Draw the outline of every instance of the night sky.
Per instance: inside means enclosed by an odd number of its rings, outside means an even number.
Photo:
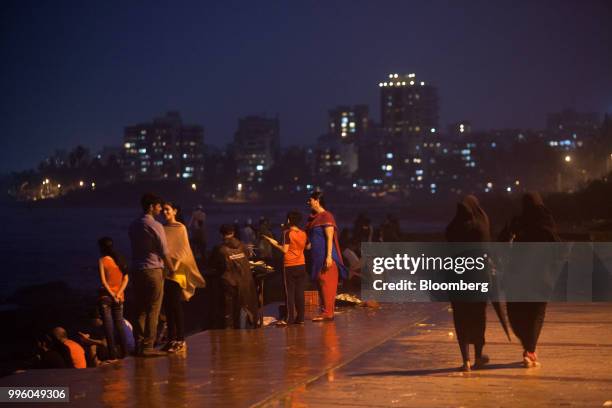
[[[389,72],[416,73],[418,78],[439,87],[442,126],[458,120],[471,120],[476,129],[515,127],[544,128],[546,113],[570,106],[582,111],[612,112],[612,1],[295,1],[191,2],[43,1],[0,2],[1,114],[0,127],[3,143],[0,172],[30,168],[56,148],[69,148],[79,143],[95,149],[105,145],[121,145],[124,125],[145,121],[168,110],[179,110],[187,122],[205,125],[205,142],[222,146],[231,140],[239,117],[250,114],[280,115],[282,145],[311,143],[325,131],[327,110],[338,104],[369,103],[372,118],[379,121],[378,84]]]

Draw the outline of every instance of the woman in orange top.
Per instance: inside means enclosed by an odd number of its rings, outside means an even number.
[[[117,355],[115,348],[115,336],[118,334],[121,352],[118,356],[122,358],[127,355],[128,351],[126,332],[124,328],[123,309],[123,305],[125,298],[124,292],[129,280],[127,273],[127,264],[124,258],[115,251],[112,239],[103,236],[98,242],[101,255],[99,259],[99,272],[102,285],[101,294],[99,302],[101,315],[103,319],[109,357],[111,360],[116,359]]]
[[[304,293],[306,281],[306,275],[304,250],[307,246],[307,236],[305,232],[298,227],[303,217],[298,211],[292,211],[287,216],[286,228],[283,233],[283,244],[281,245],[273,238],[263,235],[272,245],[284,253],[284,269],[283,274],[286,298],[287,316],[287,323],[304,324],[305,304]]]

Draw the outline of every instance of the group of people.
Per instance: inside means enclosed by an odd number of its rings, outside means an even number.
[[[204,287],[206,283],[199,269],[192,250],[194,233],[190,242],[186,226],[181,221],[180,207],[171,202],[165,202],[155,195],[145,194],[141,200],[143,214],[129,226],[132,259],[128,274],[128,262],[113,249],[112,239],[106,237],[99,240],[101,255],[99,263],[101,285],[100,306],[109,358],[120,358],[128,354],[127,339],[122,328],[125,292],[128,282],[132,281],[136,314],[134,329],[135,354],[141,356],[156,356],[185,351],[183,302],[193,297],[196,288]],[[325,201],[322,193],[316,192],[310,196],[308,203],[311,213],[305,228],[301,228],[302,214],[295,210],[288,214],[281,242],[276,241],[264,223],[257,233],[264,240],[283,254],[283,277],[287,314],[284,323],[299,324],[304,322],[305,308],[304,293],[307,275],[304,251],[310,250],[311,267],[310,276],[319,286],[322,302],[321,314],[314,317],[312,321],[333,321],[335,301],[339,279],[348,279],[348,270],[343,263],[337,225],[332,214],[325,209]],[[250,262],[253,251],[249,235],[229,223],[220,227],[221,243],[213,248],[204,265],[211,280],[218,278],[221,283],[223,318],[224,328],[257,327],[260,321],[260,309]],[[163,305],[168,329],[167,343],[160,349],[155,348],[158,331],[157,326]],[[189,224],[199,229],[204,227],[205,216],[197,215],[197,208]],[[203,262],[206,239],[201,238],[197,241]],[[155,219],[162,212],[166,221],[163,225]],[[236,236],[241,233],[248,242],[241,241]]]
[[[463,361],[462,370],[467,371],[484,366],[490,359],[483,352],[485,340],[487,298],[485,297],[474,301],[451,300],[456,336]],[[526,242],[556,242],[560,241],[552,215],[545,206],[541,197],[537,192],[525,193],[522,200],[522,213],[508,224],[497,239],[501,241]],[[523,349],[523,363],[525,367],[536,367],[540,365],[536,352],[537,343],[543,325],[547,302],[507,302],[506,309],[511,327],[521,342]],[[457,206],[456,214],[446,229],[446,239],[450,242],[488,242],[492,240],[490,219],[474,195],[467,195]],[[469,349],[470,344],[474,345],[475,363],[471,364]]]
[[[91,332],[79,332],[80,344],[69,339],[65,329],[58,327],[38,340],[38,365],[50,368],[72,367],[81,368],[97,364],[100,359],[113,360],[132,354],[139,356],[159,356],[186,350],[183,304],[207,284],[199,269],[194,252],[207,270],[207,279],[217,279],[222,293],[223,324],[225,328],[256,327],[260,324],[260,306],[250,263],[254,245],[268,244],[270,250],[278,250],[283,256],[282,272],[286,312],[278,325],[303,324],[305,319],[305,293],[308,275],[320,290],[321,312],[311,319],[316,322],[333,322],[338,285],[341,280],[350,288],[350,282],[359,282],[361,265],[359,243],[376,239],[401,240],[401,233],[397,219],[388,215],[377,235],[365,215],[357,216],[352,232],[346,229],[340,234],[333,214],[327,210],[323,192],[313,192],[307,201],[310,215],[303,228],[301,212],[295,211],[288,212],[280,242],[274,239],[266,222],[261,223],[257,231],[248,222],[243,230],[229,223],[220,227],[221,241],[203,261],[206,253],[205,215],[201,208],[197,208],[188,224],[192,230],[191,241],[178,206],[152,194],[144,194],[141,200],[142,215],[129,226],[132,259],[131,266],[115,249],[111,238],[103,237],[98,240],[100,255],[98,266],[101,286],[98,302],[98,314],[93,317]],[[451,298],[454,325],[463,362],[462,369],[467,371],[484,365],[490,360],[484,353],[487,297],[473,301]],[[498,240],[522,242],[559,242],[554,220],[537,193],[524,194],[522,214],[508,223]],[[523,362],[526,367],[539,366],[536,347],[546,311],[546,302],[508,302],[506,309],[511,326],[523,346]],[[490,242],[492,238],[489,218],[474,195],[467,195],[457,206],[456,214],[446,229],[446,239],[450,242]],[[124,316],[125,295],[128,282],[132,283],[136,318],[134,329]],[[165,346],[156,349],[159,317],[163,306],[168,330]],[[475,363],[470,363],[469,344],[474,345]],[[162,212],[165,220],[163,224],[155,220]],[[308,263],[304,251],[309,251]]]

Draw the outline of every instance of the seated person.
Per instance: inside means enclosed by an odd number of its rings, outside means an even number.
[[[69,351],[64,345],[61,345],[53,340],[47,333],[38,338],[37,343],[37,352],[34,358],[28,362],[27,366],[36,369],[47,369],[72,368],[72,362],[70,358]]]
[[[54,340],[67,347],[69,351],[73,367],[79,369],[83,369],[87,367],[85,355],[85,351],[81,345],[74,341],[69,339],[66,330],[62,327],[57,327],[52,330],[51,336]]]

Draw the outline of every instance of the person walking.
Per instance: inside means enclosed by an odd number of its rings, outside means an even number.
[[[168,270],[170,275],[174,274],[175,269],[170,259],[164,227],[154,218],[160,214],[162,201],[160,197],[147,193],[142,196],[141,201],[143,215],[134,221],[129,228],[129,235],[132,252],[132,266],[135,297],[135,304],[137,312],[137,321],[135,327],[135,336],[137,341],[136,354],[141,356],[150,357],[165,355],[167,353],[154,349],[159,316],[162,303],[164,284],[164,265]]]
[[[311,246],[312,266],[311,275],[312,279],[318,282],[323,305],[322,314],[314,317],[312,321],[330,321],[334,319],[335,300],[339,278],[348,279],[348,272],[343,262],[338,241],[338,229],[333,214],[325,209],[325,200],[322,192],[317,191],[312,193],[308,201],[311,213],[306,229]]]
[[[544,203],[539,193],[535,192],[528,192],[523,195],[522,202],[522,214],[512,221],[509,230],[509,240],[516,242],[560,242],[561,240],[557,232],[556,224],[552,215]],[[507,309],[509,321],[514,333],[520,339],[523,349],[523,365],[527,368],[539,367],[541,365],[536,354],[537,343],[544,323],[547,302],[507,302]]]
[[[469,345],[473,343],[475,351],[475,361],[474,368],[479,368],[485,365],[490,359],[482,353],[485,343],[486,315],[486,308],[487,300],[486,296],[479,296],[467,300],[463,294],[458,296],[450,296],[453,313],[453,320],[457,339],[463,362],[462,371],[470,371],[472,367],[469,354]],[[464,242],[468,243],[487,242],[491,240],[489,217],[480,206],[477,197],[468,194],[462,201],[457,204],[456,214],[446,229],[446,239],[450,242]],[[480,277],[472,276],[471,278],[481,281],[487,279],[485,271]]]

